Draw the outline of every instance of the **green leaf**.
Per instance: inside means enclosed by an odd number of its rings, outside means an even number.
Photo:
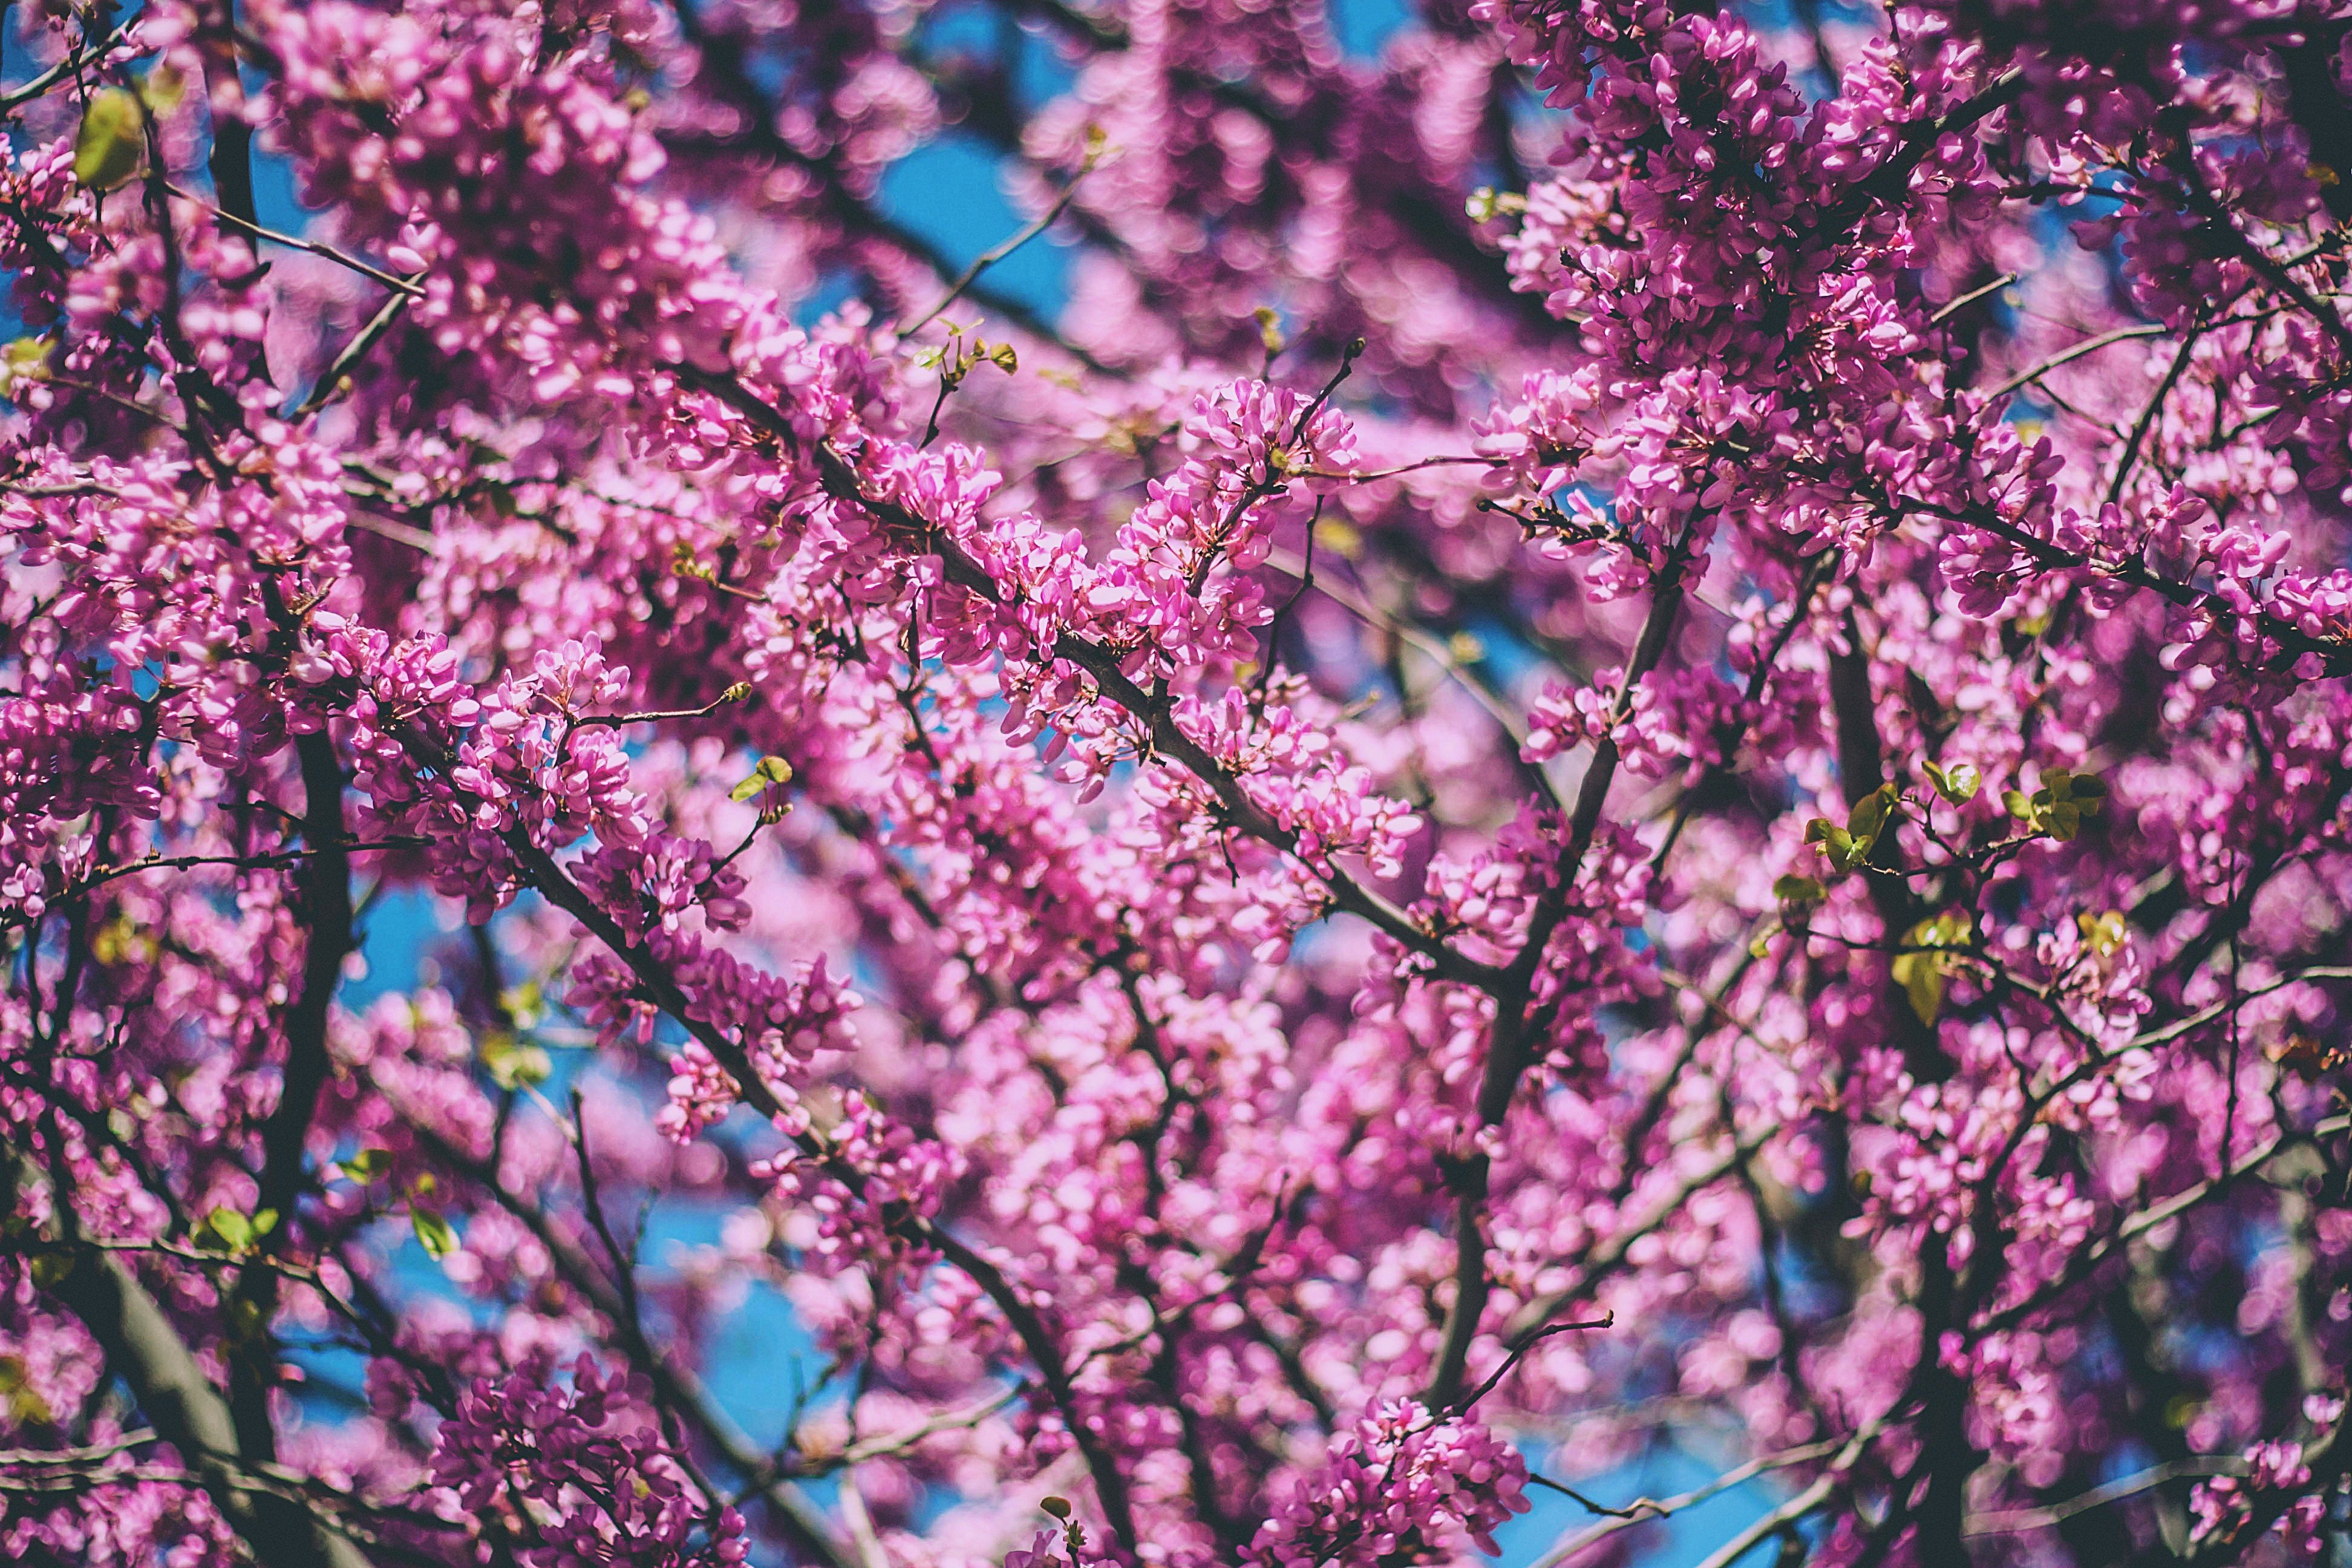
[[[511,1090],[539,1085],[551,1075],[551,1062],[545,1049],[518,1039],[512,1035],[501,1033],[488,1037],[481,1047],[481,1059],[496,1083],[503,1089]]]
[[[1826,897],[1826,890],[1821,882],[1813,878],[1795,875],[1784,875],[1776,880],[1773,889],[1776,900],[1784,904],[1808,906],[1819,904]]]
[[[1912,1009],[1923,1024],[1933,1025],[1944,1000],[1946,979],[1940,956],[1930,952],[1911,952],[1896,955],[1890,967],[1894,980],[1903,987]]]
[[[196,1245],[207,1249],[232,1252],[243,1251],[252,1244],[255,1233],[252,1220],[241,1213],[224,1207],[215,1207],[200,1222],[195,1234]]]
[[[446,1219],[434,1210],[413,1204],[409,1209],[412,1225],[417,1238],[428,1256],[436,1261],[445,1258],[458,1247],[457,1235]]]
[[[1281,330],[1277,312],[1272,308],[1262,305],[1255,308],[1254,312],[1263,350],[1269,356],[1278,355],[1286,350],[1286,341]]]
[[[1855,805],[1846,829],[1841,829],[1819,817],[1808,825],[1806,842],[1822,844],[1833,869],[1848,872],[1865,862],[1884,831],[1900,807],[1900,790],[1891,784],[1883,785]]]
[[[1975,797],[1981,786],[1981,776],[1979,769],[1971,763],[1960,763],[1947,770],[1933,761],[1924,761],[1922,766],[1940,795],[1953,805],[1963,805]]]
[[[144,100],[159,116],[168,114],[184,100],[187,83],[180,72],[166,63],[152,69],[140,82],[140,92]]]
[[[1845,829],[1831,826],[1825,838],[1824,850],[1833,868],[1841,872],[1852,870],[1868,851],[1868,844],[1856,841]]]
[[[91,95],[77,136],[74,167],[77,179],[97,190],[113,190],[136,175],[144,161],[145,144],[143,112],[138,98],[128,89],[109,87]]]
[[[5,1396],[6,1414],[12,1425],[51,1425],[55,1418],[53,1411],[33,1384],[28,1368],[23,1359],[11,1355],[0,1357],[0,1396]],[[69,1273],[72,1254],[42,1254],[33,1260],[37,1282],[50,1284],[62,1280],[62,1272],[54,1281],[40,1281],[41,1264],[51,1257],[62,1256]]]
[[[0,396],[14,396],[16,386],[23,382],[42,380],[46,375],[50,345],[46,338],[32,336],[16,339],[0,352]],[[121,950],[128,944],[121,940],[136,929],[120,918],[102,929],[116,936],[117,952],[112,956],[100,955],[101,962],[111,963],[118,961]],[[130,928],[117,933],[116,927]]]
[[[1875,842],[1877,837],[1886,823],[1899,795],[1895,785],[1886,784],[1874,791],[1855,805],[1850,817],[1848,830],[1854,839],[1864,844],[1865,849]]]
[[[2119,911],[2110,910],[2097,916],[2083,913],[2076,916],[2077,927],[2085,946],[2097,955],[2105,957],[2124,947],[2127,934],[2125,918]]]
[[[363,1184],[373,1182],[386,1173],[391,1166],[392,1157],[388,1151],[378,1149],[363,1149],[338,1163],[342,1172],[352,1179]]]
[[[748,802],[769,789],[789,783],[795,774],[787,759],[772,755],[762,757],[749,775],[730,791],[730,798],[738,803]]]
[[[535,1024],[543,1009],[545,999],[541,986],[535,981],[525,981],[503,993],[500,1001],[505,1012],[518,1027],[528,1028]]]
[[[2033,830],[2044,832],[2062,841],[2072,840],[2079,832],[2083,820],[2101,814],[2109,792],[2106,784],[2095,775],[2077,775],[2063,768],[2050,768],[2043,772],[2042,786],[2029,798],[2011,791],[2003,797],[2011,814],[2027,822]]]
[[[1965,911],[1952,910],[1924,920],[1914,926],[1905,938],[1906,946],[1916,950],[1896,954],[1890,963],[1890,974],[1903,987],[1913,1010],[1924,1024],[1934,1024],[1946,995],[1947,978],[1953,969],[1952,960],[1941,950],[1964,946],[1974,937],[1973,919]]]
[[[1963,911],[1952,910],[1921,921],[1906,934],[1905,942],[1907,947],[1938,949],[1966,945],[1973,934],[1972,918]]]

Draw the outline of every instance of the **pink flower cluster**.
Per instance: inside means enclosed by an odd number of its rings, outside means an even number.
[[[1521,1456],[1477,1422],[1459,1416],[1439,1416],[1410,1400],[1382,1404],[1335,1440],[1322,1466],[1301,1481],[1250,1543],[1249,1561],[1291,1568],[1333,1563],[1360,1568],[1381,1563],[1416,1563],[1450,1561],[1461,1537],[1492,1555],[1494,1528],[1530,1507],[1522,1494],[1528,1470]]]
[[[1452,1563],[1492,1550],[1538,1470],[1563,1488],[1557,1561],[1646,1550],[1686,1504],[1625,1497],[1627,1467],[1663,1446],[1720,1465],[1704,1496],[1833,1568],[2181,1555],[2199,1564],[2318,1549],[2347,1507],[2352,1047],[2352,28],[2330,6],[2267,0],[1736,6],[1661,0],[1431,0],[1367,48],[1364,9],[1312,0],[155,0],[121,26],[67,5],[5,9],[0,252],[23,336],[0,348],[0,1553],[98,1563],[857,1563],[929,1568]],[[1000,189],[1041,232],[970,269],[906,194],[942,167]],[[778,1301],[814,1349],[777,1352]]]
[[[459,1507],[476,1512],[538,1504],[542,1542],[520,1555],[527,1568],[568,1568],[590,1564],[617,1568],[733,1568],[749,1555],[741,1514],[698,1498],[644,1412],[634,1407],[622,1378],[603,1374],[593,1357],[583,1354],[571,1369],[568,1387],[557,1380],[550,1357],[541,1353],[500,1379],[478,1378],[458,1402],[455,1415],[438,1427],[432,1460],[432,1481],[454,1493]]]

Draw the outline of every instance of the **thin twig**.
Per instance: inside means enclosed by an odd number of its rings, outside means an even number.
[[[404,279],[381,269],[335,247],[267,227],[225,208],[213,207],[215,216],[237,228],[269,242],[318,256],[412,298],[422,298],[424,290],[417,279]],[[203,198],[167,182],[164,187],[175,197],[203,205]]]
[[[2052,1528],[2080,1514],[2136,1495],[2174,1479],[2200,1477],[2242,1476],[2251,1473],[2251,1465],[2244,1458],[2233,1455],[2197,1455],[2152,1468],[2093,1489],[2067,1500],[2043,1507],[1969,1515],[1962,1532],[1969,1537],[2023,1533]]]
[[[1803,1446],[1747,1461],[1691,1491],[1661,1500],[1640,1498],[1620,1509],[1597,1506],[1593,1510],[1612,1516],[1606,1521],[1591,1527],[1552,1546],[1531,1568],[1557,1568],[1603,1541],[1648,1520],[1667,1518],[1696,1506],[1770,1471],[1811,1461],[1837,1452],[1844,1440],[1834,1439]]]
[[[1931,324],[1939,324],[1967,306],[1985,297],[2006,288],[2019,281],[2019,273],[2007,273],[1979,288],[1951,300],[1935,311],[1929,318]]]
[[[1614,1312],[1611,1310],[1599,1319],[1548,1325],[1539,1331],[1525,1337],[1512,1345],[1501,1365],[1475,1389],[1459,1400],[1454,1408],[1457,1414],[1474,1407],[1498,1385],[1538,1342],[1560,1333],[1607,1329],[1614,1326]]]
[[[1044,232],[1067,209],[1083,180],[1094,170],[1107,148],[1098,139],[1091,143],[1080,166],[1047,210],[1029,225],[977,257],[957,276],[940,300],[912,323],[898,330],[898,336],[905,341],[944,312],[988,268],[1003,260]]]
[[[0,96],[0,114],[6,114],[44,95],[54,86],[89,65],[101,60],[122,42],[137,17],[116,27],[93,50],[72,52],[47,69],[32,79],[21,87]]]
[[[2013,376],[1986,395],[1988,402],[2005,396],[2055,369],[2105,347],[2126,341],[2168,335],[2172,329],[2161,323],[2150,323],[2131,327],[2116,329],[2074,344],[2065,350]]]
[[[309,393],[291,412],[290,417],[298,421],[317,413],[343,390],[347,380],[357,366],[389,332],[408,306],[412,295],[396,291],[343,349]],[[423,272],[413,276],[411,282],[421,280]]]

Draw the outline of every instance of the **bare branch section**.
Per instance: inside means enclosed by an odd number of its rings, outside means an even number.
[[[160,1439],[171,1445],[266,1568],[367,1568],[368,1559],[325,1517],[296,1500],[245,1484],[243,1449],[228,1401],[212,1385],[163,1309],[117,1254],[81,1247],[79,1225],[62,1194],[57,1194],[55,1230],[42,1239],[52,1258],[50,1291],[81,1321],[104,1352],[110,1370],[122,1379]],[[6,1166],[9,1206],[42,1178],[28,1153],[19,1150]]]

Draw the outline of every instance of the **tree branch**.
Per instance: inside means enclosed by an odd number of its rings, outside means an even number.
[[[1088,1467],[1108,1521],[1124,1550],[1133,1554],[1139,1541],[1123,1475],[1099,1433],[1085,1424],[1061,1350],[1042,1319],[996,1266],[943,1227],[919,1215],[891,1221],[891,1230],[918,1249],[935,1251],[971,1278],[1005,1317],[1032,1359]],[[553,905],[570,914],[629,967],[651,1003],[683,1026],[734,1078],[741,1100],[772,1122],[786,1116],[787,1109],[760,1075],[744,1048],[696,1013],[682,988],[658,960],[634,942],[520,826],[501,835],[525,877]],[[441,778],[454,795],[464,795],[449,779],[452,761],[436,742],[410,725],[394,721],[389,729],[414,760]],[[811,1133],[795,1135],[795,1144],[855,1194],[863,1191],[864,1178]]]
[[[264,1568],[369,1568],[359,1549],[311,1510],[290,1499],[242,1485],[237,1428],[227,1402],[215,1390],[161,1308],[116,1254],[79,1245],[79,1227],[67,1193],[53,1190],[51,1210],[58,1235],[47,1239],[68,1261],[63,1276],[46,1288],[88,1327],[158,1436],[173,1445]],[[19,1150],[0,1165],[12,1209],[27,1181],[38,1177],[28,1152]]]

